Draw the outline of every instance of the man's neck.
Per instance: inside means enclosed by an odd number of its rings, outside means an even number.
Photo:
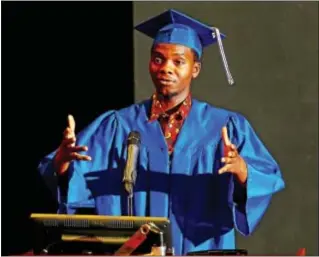
[[[168,111],[172,109],[182,103],[187,97],[189,93],[189,92],[182,93],[175,96],[170,97],[166,97],[168,98],[161,96],[163,95],[158,95],[158,100],[160,101],[163,111],[167,112]]]

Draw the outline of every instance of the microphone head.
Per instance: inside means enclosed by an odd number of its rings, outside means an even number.
[[[128,140],[128,145],[132,144],[136,145],[139,145],[140,143],[140,133],[136,131],[133,131],[129,133]]]

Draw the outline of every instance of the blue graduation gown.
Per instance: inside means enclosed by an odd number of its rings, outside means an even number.
[[[98,215],[127,215],[127,203],[122,180],[127,152],[126,139],[132,130],[140,131],[141,141],[136,184],[134,188],[134,216],[156,216],[167,217],[171,220],[174,246],[176,255],[185,254],[190,251],[213,249],[235,249],[235,229],[245,236],[253,232],[268,207],[273,194],[283,189],[285,185],[278,165],[256,134],[247,120],[240,114],[212,106],[194,99],[189,115],[186,119],[178,137],[174,150],[173,158],[170,160],[165,139],[158,121],[148,122],[148,115],[151,105],[151,99],[117,111],[109,111],[101,115],[77,135],[77,145],[88,145],[88,154],[93,158],[91,162],[80,161],[72,162],[68,172],[69,184],[66,192],[59,188],[52,167],[53,152],[44,158],[39,165],[39,170],[57,197],[59,204],[59,213],[75,213],[78,207],[94,207]],[[246,189],[241,188],[231,173],[217,174],[218,169],[223,165],[220,161],[223,155],[223,147],[221,132],[223,126],[227,126],[231,142],[237,146],[248,167],[248,176]]]

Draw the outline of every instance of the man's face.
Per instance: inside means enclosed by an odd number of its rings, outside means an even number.
[[[178,95],[184,92],[188,93],[190,89],[191,80],[195,78],[199,75],[200,69],[200,63],[196,61],[193,51],[189,48],[181,45],[169,44],[158,44],[153,47],[149,64],[149,71],[157,92],[166,98],[170,98]]]

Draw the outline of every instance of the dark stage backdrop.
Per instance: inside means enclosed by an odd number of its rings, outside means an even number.
[[[54,203],[37,174],[36,168],[40,159],[57,147],[60,142],[68,113],[74,114],[76,122],[76,131],[80,130],[105,110],[122,108],[134,103],[133,70],[133,59],[132,2],[34,2],[2,2],[2,160],[2,255],[22,253],[30,248],[33,233],[28,218],[31,212],[54,212]]]
[[[199,2],[134,2],[134,25],[169,8],[175,8],[220,29],[227,36],[224,45],[229,64],[237,85],[233,87],[228,87],[220,58],[217,45],[209,47],[204,53],[203,71],[193,86],[193,95],[212,104],[241,112],[249,119],[261,138],[280,164],[287,186],[284,191],[275,196],[270,207],[260,225],[252,236],[246,239],[238,235],[238,248],[248,248],[250,254],[269,255],[294,255],[298,247],[306,247],[308,255],[318,255],[318,2]],[[136,31],[134,35],[135,53],[135,101],[149,97],[153,89],[148,73],[148,58],[152,41]]]

